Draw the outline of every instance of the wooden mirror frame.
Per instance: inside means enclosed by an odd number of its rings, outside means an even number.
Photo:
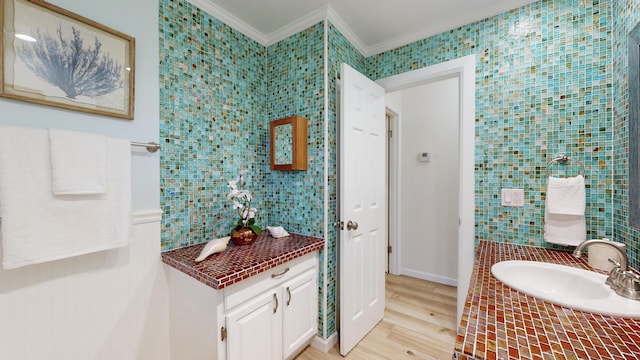
[[[307,170],[307,138],[308,134],[307,125],[307,119],[297,116],[293,116],[287,118],[271,121],[270,126],[270,164],[272,170]],[[289,164],[275,164],[275,141],[276,127],[285,124],[292,124],[292,162]]]
[[[640,229],[640,189],[637,188],[640,183],[640,150],[638,142],[638,137],[640,129],[640,27],[640,23],[632,29],[628,35],[628,74],[629,120],[628,144],[629,194],[629,225],[634,228]]]

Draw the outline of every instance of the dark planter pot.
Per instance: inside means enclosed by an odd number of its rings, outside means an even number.
[[[249,227],[243,227],[239,229],[234,229],[231,234],[231,240],[237,245],[248,245],[252,243],[257,239],[258,235],[252,231]]]

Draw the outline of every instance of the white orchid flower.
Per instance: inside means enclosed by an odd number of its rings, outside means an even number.
[[[228,198],[236,198],[241,197],[241,192],[243,191],[236,189],[232,189],[227,195]]]
[[[239,172],[237,179],[228,182],[228,186],[230,190],[226,197],[230,199],[233,203],[233,209],[238,215],[243,226],[248,226],[249,220],[256,217],[257,210],[255,207],[251,207],[251,203],[253,198],[249,190],[242,189],[245,182],[245,177],[248,171],[249,170],[243,170]]]
[[[239,209],[243,209],[244,207],[244,205],[236,200],[234,200],[233,203],[233,208],[234,210]]]
[[[251,201],[252,201],[252,197],[249,191],[247,190],[240,190],[240,194],[239,197],[244,197],[246,200]]]

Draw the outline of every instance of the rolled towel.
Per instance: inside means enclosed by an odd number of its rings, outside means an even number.
[[[270,233],[272,237],[276,238],[285,237],[290,235],[282,226],[278,226],[276,227],[268,227],[266,228]]]

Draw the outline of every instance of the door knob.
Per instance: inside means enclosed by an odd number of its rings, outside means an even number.
[[[359,225],[358,224],[357,222],[349,220],[347,223],[347,230],[357,230]]]

